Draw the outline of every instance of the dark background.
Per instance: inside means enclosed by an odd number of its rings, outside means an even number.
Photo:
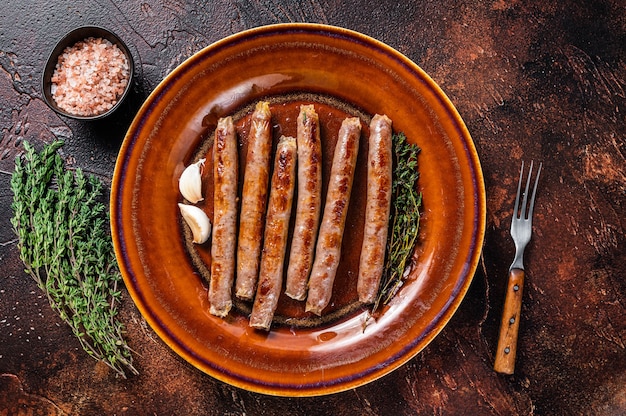
[[[126,414],[235,415],[310,414],[407,415],[411,414],[550,415],[616,415],[626,413],[625,239],[626,169],[626,2],[617,0],[584,1],[508,0],[482,1],[377,1],[199,1],[11,0],[0,8],[0,372],[0,414]],[[140,374],[123,381],[84,353],[70,331],[51,310],[45,297],[22,269],[10,223],[10,174],[25,139],[39,146],[59,138],[67,141],[61,152],[67,163],[97,175],[109,186],[116,157],[125,132],[141,102],[168,73],[196,51],[228,35],[251,27],[280,22],[314,22],[341,26],[367,34],[401,51],[424,69],[446,92],[467,124],[481,158],[487,193],[487,230],[482,259],[469,292],[448,326],[426,349],[394,373],[365,386],[339,394],[316,398],[276,398],[243,391],[212,379],[181,360],[148,327],[125,291],[121,314]],[[39,86],[44,63],[55,42],[74,27],[93,23],[113,30],[129,44],[136,63],[135,89],[125,111],[111,120],[88,124],[61,118],[44,105]],[[527,272],[516,373],[512,377],[495,374],[492,365],[507,271],[514,252],[508,232],[520,160],[542,160],[544,167],[535,211],[534,236],[526,255]]]

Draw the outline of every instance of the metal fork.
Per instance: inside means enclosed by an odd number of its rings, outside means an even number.
[[[529,189],[533,170],[533,162],[531,162],[522,201],[520,205],[524,168],[524,162],[522,162],[510,232],[514,242],[516,251],[514,260],[510,267],[506,294],[502,316],[494,366],[495,371],[506,374],[513,374],[515,365],[520,314],[521,308],[524,277],[523,255],[525,247],[531,239],[532,229],[532,218],[537,186],[543,164],[540,164],[536,176],[529,205],[528,204]]]

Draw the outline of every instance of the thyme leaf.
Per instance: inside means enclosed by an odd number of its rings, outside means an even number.
[[[25,156],[16,158],[15,170],[11,178],[11,186],[13,193],[11,224],[17,236],[19,253],[28,273],[46,295],[51,306],[69,326],[83,348],[89,355],[111,367],[116,373],[125,378],[127,372],[138,374],[134,366],[131,351],[123,337],[125,327],[117,318],[117,308],[121,295],[118,287],[121,277],[114,257],[111,239],[108,229],[108,213],[102,200],[102,184],[93,176],[85,176],[81,170],[68,171],[57,151],[64,144],[60,140],[47,145],[38,153],[29,142],[24,142]]]
[[[422,195],[417,191],[416,184],[419,177],[417,159],[420,149],[417,145],[409,143],[403,133],[393,134],[393,144],[396,162],[394,167],[392,189],[392,208],[390,218],[386,260],[378,295],[372,309],[372,313],[390,301],[403,284],[407,269],[410,265],[409,261],[412,255],[419,232],[420,214]]]

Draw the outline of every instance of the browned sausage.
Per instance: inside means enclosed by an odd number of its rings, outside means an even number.
[[[319,119],[313,105],[302,105],[297,120],[298,174],[298,191],[296,215],[288,268],[285,293],[293,299],[302,300],[306,298],[308,280],[313,260],[317,233],[318,231],[322,197],[322,157],[319,124]]]
[[[213,146],[214,180],[214,207],[213,228],[211,252],[211,274],[209,290],[210,314],[223,317],[228,314],[232,306],[232,288],[234,280],[235,270],[237,211],[237,189],[238,167],[237,142],[234,125],[231,117],[218,119]]]
[[[350,197],[358,151],[361,126],[359,118],[347,118],[342,123],[334,153],[324,211],[317,242],[315,258],[309,282],[306,310],[321,316],[322,310],[327,306],[331,298],[333,285],[340,258],[343,234]]]
[[[237,255],[236,297],[246,300],[253,300],[257,282],[262,241],[264,219],[268,189],[270,162],[270,157],[272,145],[269,102],[262,102],[257,104],[251,118],[251,126],[249,135],[242,194]]]
[[[269,198],[263,249],[260,268],[260,276],[249,324],[252,327],[269,330],[275,312],[282,287],[284,260],[296,179],[295,171],[297,156],[296,138],[282,136],[277,148]]]
[[[360,302],[373,303],[376,298],[384,266],[392,192],[392,121],[385,115],[375,115],[370,124],[370,130],[368,155],[367,194],[364,233],[361,253],[357,287]]]

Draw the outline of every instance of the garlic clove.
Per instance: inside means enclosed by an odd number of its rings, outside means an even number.
[[[190,228],[193,235],[193,243],[202,244],[207,241],[211,233],[212,225],[206,213],[201,209],[195,206],[178,203],[178,205],[183,218]]]
[[[181,175],[179,179],[179,189],[183,197],[190,202],[194,204],[203,200],[202,191],[202,182],[201,175],[206,159],[202,158],[197,162],[188,166]]]

